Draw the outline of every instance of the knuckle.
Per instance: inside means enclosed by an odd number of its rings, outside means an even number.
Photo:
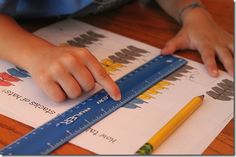
[[[215,42],[219,40],[218,37],[213,35],[214,36],[210,36],[208,35],[204,34],[199,38],[202,42],[203,41],[208,44],[214,43]]]
[[[97,72],[99,79],[103,79],[103,80],[108,78],[109,76],[107,72],[101,67],[99,68],[98,68]]]
[[[65,86],[67,86],[65,90],[67,94],[68,97],[72,99],[78,97],[80,95],[81,95],[82,92],[80,87],[78,83],[72,80],[73,81],[67,82],[67,85]]]
[[[202,53],[202,58],[206,60],[206,59],[210,59],[215,57],[215,55],[214,51],[213,51],[210,49],[205,49]]]
[[[204,38],[201,40],[204,41],[198,44],[205,49],[211,49],[212,45],[213,44],[218,41],[216,40],[213,42],[209,39],[210,40],[207,40]]]
[[[63,69],[61,64],[59,62],[55,62],[54,64],[53,62],[49,68],[48,72],[49,74],[48,75],[56,76],[56,77],[61,75],[63,73]]]
[[[91,57],[91,54],[88,49],[84,48],[81,48],[80,50],[80,54],[85,58],[87,59]]]
[[[80,96],[82,92],[80,88],[76,88],[75,87],[71,88],[70,92],[67,93],[68,97],[71,99],[72,99],[76,98]]]
[[[94,89],[95,85],[95,82],[94,81],[90,81],[86,83],[83,88],[84,88],[84,91],[87,92],[92,91],[90,90]]]
[[[36,77],[37,79],[35,80],[38,80],[39,84],[43,84],[47,82],[49,82],[50,78],[50,74],[49,76],[48,72],[41,72],[43,73],[39,74],[40,75]]]
[[[77,63],[77,61],[75,57],[71,54],[69,53],[65,53],[62,57],[61,59],[63,63],[64,63],[70,67],[75,67]]]

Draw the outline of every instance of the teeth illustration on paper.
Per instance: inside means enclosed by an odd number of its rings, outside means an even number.
[[[81,47],[87,47],[89,45],[93,44],[93,43],[98,41],[102,38],[105,38],[105,36],[101,34],[97,33],[93,31],[88,31],[84,34],[82,34],[78,36],[73,38],[72,40],[68,40],[67,43],[68,44],[72,46]]]
[[[13,76],[23,78],[30,77],[29,73],[26,71],[17,67],[15,68],[11,68],[6,71]]]
[[[131,46],[127,46],[127,48],[123,49],[122,48],[119,52],[115,52],[114,55],[112,55],[108,56],[108,58],[115,62],[117,62],[123,64],[128,64],[135,60],[137,60],[137,58],[143,56],[143,54],[151,53],[143,49],[135,47],[136,46],[129,45]]]
[[[25,78],[30,77],[30,76],[27,71],[24,70],[17,67],[14,68],[11,68],[7,69],[7,72],[1,72],[0,75],[0,86],[14,86],[14,82],[23,81],[23,80],[19,78]]]
[[[155,99],[155,97],[157,94],[161,94],[160,90],[161,91],[169,88],[166,88],[171,85],[172,85],[171,82],[164,80],[162,81],[161,81],[156,84],[149,89],[143,93],[141,94],[133,100],[125,105],[124,107],[126,108],[133,109],[137,108],[141,108],[141,107],[137,105],[142,105],[146,103],[147,103],[147,101],[151,99]]]
[[[167,87],[174,84],[172,83],[179,80],[183,77],[185,77],[186,74],[191,72],[194,68],[188,65],[185,65],[180,69],[176,71],[167,77],[163,80],[156,84],[152,87],[146,91],[130,102],[126,105],[123,107],[130,109],[142,108],[139,106],[148,102],[146,101],[152,100],[150,99],[155,99],[156,95],[161,94],[161,91],[168,89]]]
[[[194,69],[194,68],[188,65],[187,65],[183,66],[183,67],[179,69],[175,72],[171,74],[166,78],[164,79],[171,81],[176,81],[180,79],[180,78],[185,76],[185,74],[190,72],[190,71]]]
[[[123,66],[124,68],[126,64],[129,64],[138,59],[138,57],[140,57],[144,55],[144,54],[151,53],[143,49],[135,47],[135,46],[130,45],[125,48],[120,50],[120,51],[114,53],[114,55],[111,55],[107,57],[109,58],[102,59],[101,62],[102,65],[109,74],[113,74],[113,72],[114,72],[121,69]]]
[[[101,63],[103,67],[107,72],[107,73],[112,74],[112,72],[114,72],[118,70],[123,67],[124,67],[124,65],[120,63],[116,62],[115,62],[112,60],[108,58],[101,60]]]
[[[206,92],[208,95],[214,99],[215,99],[223,101],[230,101],[234,99],[234,82],[230,80],[226,79],[222,80],[219,84],[218,82],[217,85],[218,86],[212,87],[212,90]]]

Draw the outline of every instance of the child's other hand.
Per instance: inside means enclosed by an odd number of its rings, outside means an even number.
[[[228,73],[232,76],[234,75],[234,57],[233,36],[225,31],[216,24],[207,12],[204,9],[200,8],[198,9],[194,9],[190,11],[185,13],[183,17],[183,24],[182,28],[177,35],[166,44],[162,51],[162,54],[173,54],[176,50],[189,49],[194,50],[198,50],[205,65],[209,74],[214,77],[217,77],[219,74],[216,62],[216,56],[223,64]]]
[[[101,85],[109,94],[113,99],[118,100],[120,99],[120,92],[118,87],[116,84],[106,72],[94,56],[86,49],[67,46],[68,47],[59,47],[53,46],[49,48],[44,52],[35,53],[31,59],[31,62],[28,70],[31,74],[33,78],[45,93],[52,99],[59,102],[65,100],[67,97],[72,99],[78,97],[83,92],[87,92],[91,90],[95,87],[95,82]]]

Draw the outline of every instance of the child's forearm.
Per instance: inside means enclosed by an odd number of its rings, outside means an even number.
[[[0,59],[6,60],[18,66],[27,70],[27,68],[30,63],[30,59],[35,52],[40,51],[47,48],[51,46],[48,42],[41,39],[29,33],[20,27],[12,18],[5,15],[0,15]]]

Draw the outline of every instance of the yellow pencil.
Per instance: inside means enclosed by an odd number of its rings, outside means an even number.
[[[150,140],[141,147],[136,153],[137,154],[144,155],[151,154],[166,138],[176,129],[201,105],[203,101],[204,97],[204,95],[199,96],[195,97],[188,103],[166,124],[153,136],[152,136]]]

